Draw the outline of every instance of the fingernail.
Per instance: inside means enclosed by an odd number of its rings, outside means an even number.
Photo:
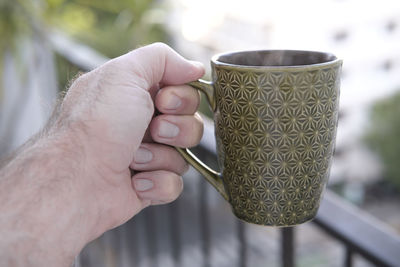
[[[176,137],[179,133],[179,128],[175,125],[167,121],[161,121],[159,128],[159,133],[157,134],[161,137],[166,138],[171,138]]]
[[[166,101],[165,106],[166,109],[177,109],[182,103],[181,99],[175,95],[173,94],[172,93]]]
[[[154,184],[151,180],[147,179],[137,179],[134,181],[135,187],[135,189],[138,191],[146,191],[152,188],[153,188]]]
[[[153,158],[153,155],[151,151],[143,147],[138,147],[140,148],[136,151],[135,160],[134,158],[135,163],[137,163],[141,164],[150,162]]]

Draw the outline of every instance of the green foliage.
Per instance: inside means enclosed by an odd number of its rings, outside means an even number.
[[[23,8],[17,2],[6,0],[0,0],[0,48],[2,52],[7,48],[15,44],[17,34],[27,34],[29,31],[29,23],[25,15]]]
[[[112,58],[130,51],[138,46],[158,41],[166,42],[166,34],[162,25],[158,20],[151,20],[151,15],[159,13],[161,18],[162,14],[161,7],[156,7],[151,0],[116,0],[112,1],[94,0],[46,0],[46,5],[42,16],[47,25],[51,25],[69,34],[79,41],[93,48],[108,57]],[[70,82],[77,74],[79,70],[61,57],[57,56],[56,61],[59,84],[59,88],[63,90],[68,86]]]
[[[32,26],[39,27],[43,30],[47,28],[56,28],[70,35],[75,39],[93,48],[108,57],[115,57],[125,53],[139,46],[158,41],[166,42],[167,36],[162,24],[163,8],[154,4],[156,0],[116,0],[112,1],[96,0],[39,0],[35,1],[25,0],[0,0],[0,61],[5,50],[13,51],[15,57],[19,56],[14,52],[20,38],[35,32]],[[57,55],[56,62],[60,88],[64,89],[70,80],[75,77],[78,69]],[[2,65],[0,63],[0,74]],[[1,87],[0,89],[0,100],[1,98]]]
[[[81,72],[81,70],[76,66],[71,63],[61,56],[56,54],[55,57],[55,61],[57,73],[58,83],[58,87],[60,92],[66,92],[66,91],[73,81],[78,77]]]
[[[382,160],[385,168],[385,172],[384,177],[394,185],[400,189],[400,144],[399,140],[400,136],[400,92],[395,95],[387,99],[380,101],[374,105],[371,115],[371,124],[370,128],[367,132],[365,139],[367,143],[372,149],[378,153]]]
[[[90,46],[109,57],[115,57],[127,52],[139,46],[157,41],[166,41],[166,34],[160,20],[163,16],[163,12],[161,8],[154,5],[154,1],[146,0],[117,0],[113,1],[93,0],[46,0],[47,4],[44,13],[47,24],[54,25],[58,28],[68,33],[77,39]]]
[[[43,28],[50,27],[59,29],[67,33],[76,39],[88,45],[109,57],[116,57],[133,49],[138,46],[158,41],[166,42],[167,36],[162,24],[163,11],[162,7],[154,5],[155,0],[116,0],[112,1],[96,0],[40,0],[36,1],[14,0],[0,0],[0,59],[5,48],[13,50],[18,43],[18,37],[33,33],[33,25]]]

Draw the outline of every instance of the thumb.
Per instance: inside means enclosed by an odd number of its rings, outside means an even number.
[[[182,84],[199,79],[204,75],[204,65],[198,62],[187,60],[181,56],[166,44],[160,43],[156,43],[134,50],[127,54],[117,59],[123,61],[123,65],[127,66],[136,76],[142,78],[146,88],[142,88],[148,90],[154,85],[162,84],[167,85],[177,85]]]

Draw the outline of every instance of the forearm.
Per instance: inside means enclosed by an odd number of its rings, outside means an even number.
[[[205,72],[201,65],[186,60],[166,45],[154,44],[133,51],[108,62],[93,71],[79,77],[71,86],[41,138],[23,147],[7,165],[0,169],[0,266],[68,266],[85,244],[108,230],[124,223],[150,204],[168,203],[177,198],[182,190],[182,174],[186,169],[186,163],[173,147],[191,147],[199,142],[202,130],[201,120],[195,114],[199,101],[198,91],[183,84],[199,79]],[[153,117],[155,108],[164,114]],[[143,158],[144,149],[151,153]],[[130,168],[135,171],[133,177]],[[159,85],[167,85],[161,89]]]
[[[23,147],[12,160],[0,170],[0,266],[69,266],[76,255],[91,238],[91,229],[95,218],[94,209],[88,208],[88,201],[82,201],[83,191],[85,187],[82,183],[82,176],[85,172],[83,154],[68,138],[60,137],[56,138],[44,137]]]

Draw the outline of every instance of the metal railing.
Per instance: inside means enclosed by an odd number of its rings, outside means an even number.
[[[328,189],[325,194],[318,213],[316,217],[312,222],[318,227],[324,230],[334,239],[341,242],[346,251],[345,256],[343,260],[344,266],[352,266],[354,254],[359,254],[370,262],[379,266],[400,266],[400,236],[385,224],[353,205],[346,202],[337,196]],[[295,233],[296,227],[281,228],[281,252],[282,266],[288,267],[295,266]],[[200,145],[205,151],[215,157],[216,150],[213,144],[213,130],[212,122],[206,121],[205,134]],[[244,238],[241,229],[238,233],[238,239],[243,242],[242,246],[246,247]],[[246,266],[245,263],[240,266]]]
[[[211,218],[217,217],[220,210],[214,208],[223,199],[217,199],[216,203],[210,204],[208,189],[209,185],[200,178],[195,184],[195,192],[184,192],[183,197],[168,206],[148,208],[124,225],[107,233],[102,237],[88,246],[76,260],[75,266],[192,266],[190,259],[185,261],[183,253],[192,255],[192,260],[197,262],[197,266],[217,266],[213,261],[213,229],[218,225],[223,240],[223,226],[211,221]],[[345,202],[327,189],[318,214],[313,221],[314,226],[324,230],[331,238],[340,242],[344,249],[343,266],[352,266],[353,256],[357,254],[363,257],[369,262],[378,266],[400,266],[400,236],[382,223],[354,206]],[[89,48],[74,42],[61,34],[52,33],[47,36],[55,51],[80,68],[85,71],[92,69],[107,59]],[[249,252],[252,248],[248,244],[247,233],[247,224],[231,218],[230,234],[227,240],[222,243],[222,247],[227,247],[237,266],[249,266]],[[280,228],[280,265],[286,267],[296,266],[296,227]],[[213,123],[206,120],[204,135],[200,145],[196,149],[198,156],[210,164],[215,163],[216,156]],[[195,234],[192,225],[197,225],[197,231]],[[193,249],[193,244],[197,244],[200,249]],[[170,256],[159,258],[166,253]],[[267,262],[264,266],[271,266]],[[192,177],[197,175],[191,172]]]

